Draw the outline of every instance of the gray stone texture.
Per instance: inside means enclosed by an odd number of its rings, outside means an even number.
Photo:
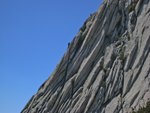
[[[78,33],[73,40],[69,45],[67,50],[62,59],[56,68],[56,69],[46,81],[41,86],[38,91],[30,100],[21,112],[22,113],[130,113],[134,110],[138,110],[140,107],[144,107],[148,101],[150,101],[150,0],[105,0],[101,5],[98,11],[90,16],[85,22]]]

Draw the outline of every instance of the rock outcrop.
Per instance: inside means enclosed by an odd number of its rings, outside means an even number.
[[[67,51],[53,73],[41,86],[38,91],[31,99],[22,111],[21,113],[131,113],[145,106],[150,99],[150,0],[105,0],[101,5],[98,11],[90,16],[85,22],[78,33],[70,44],[69,43]]]

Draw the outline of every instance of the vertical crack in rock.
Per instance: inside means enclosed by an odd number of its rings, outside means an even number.
[[[149,102],[150,98],[150,0],[104,0],[97,12],[91,14],[89,18],[85,21],[83,25],[80,29],[78,33],[74,38],[68,45],[67,51],[53,73],[51,75],[41,86],[37,92],[30,100],[21,112],[22,113],[131,113],[138,110],[143,107]]]

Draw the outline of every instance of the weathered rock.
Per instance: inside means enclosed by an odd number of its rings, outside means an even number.
[[[150,0],[105,0],[101,5],[98,11],[90,16],[85,22],[78,33],[73,40],[68,46],[67,52],[66,52],[61,61],[52,75],[42,85],[39,89],[37,93],[31,99],[22,111],[21,113],[129,113],[142,107],[146,105],[150,98]]]

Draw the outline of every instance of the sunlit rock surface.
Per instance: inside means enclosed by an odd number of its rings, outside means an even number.
[[[150,0],[105,0],[101,5],[98,11],[90,16],[85,22],[78,33],[70,44],[68,44],[68,48],[61,61],[54,72],[41,86],[38,91],[31,99],[24,108],[21,113],[129,113],[140,108],[145,106],[148,101],[150,101]]]

